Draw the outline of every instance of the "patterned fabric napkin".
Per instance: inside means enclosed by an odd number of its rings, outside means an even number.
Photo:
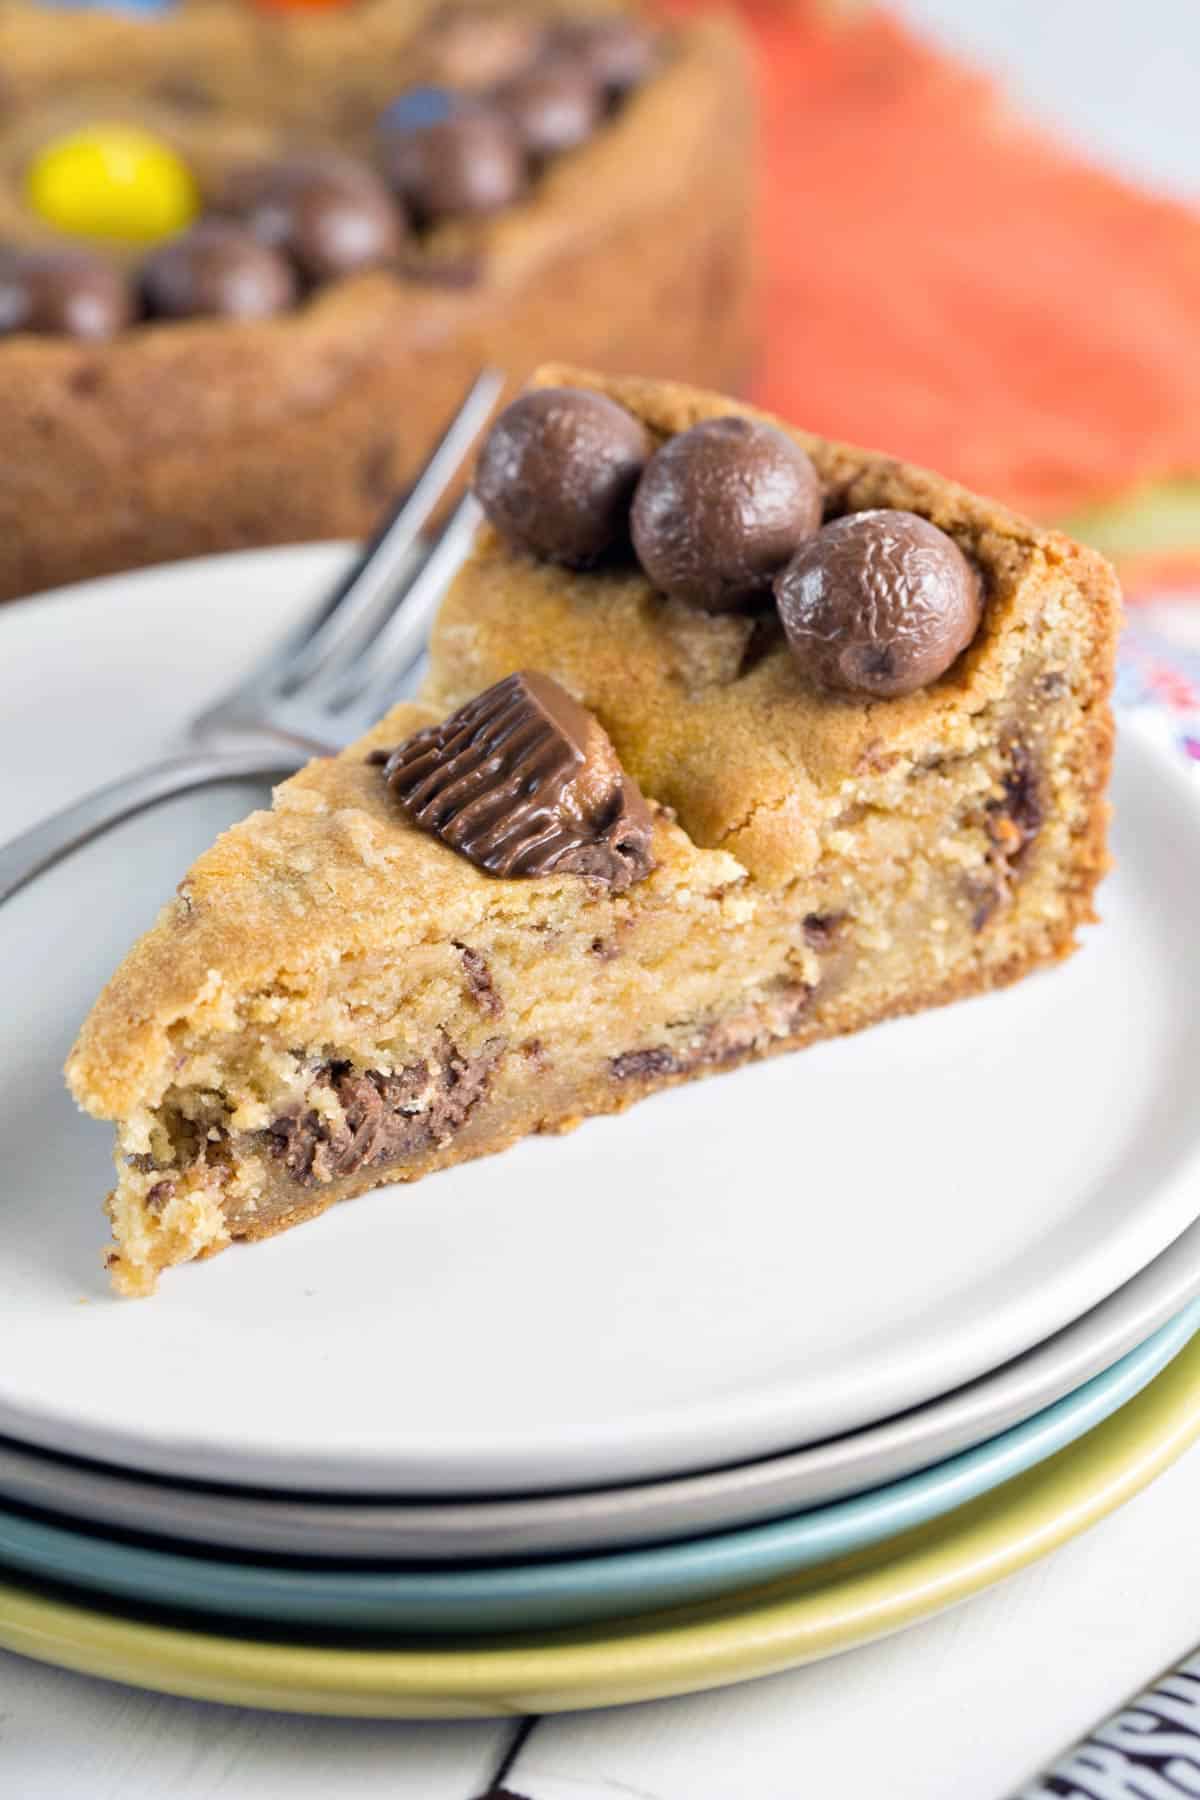
[[[1190,764],[1200,782],[1200,627],[1187,606],[1148,607],[1125,629],[1121,642],[1115,698],[1118,709],[1135,712],[1161,740],[1170,744]]]
[[[763,180],[758,222],[762,325],[748,392],[762,406],[828,437],[884,448],[1098,546],[1118,563],[1131,602],[1165,590],[1200,595],[1200,483],[1184,473],[1200,467],[1200,211],[1135,187],[1024,118],[998,74],[966,63],[887,8],[858,0],[735,0],[749,34],[760,104]],[[706,8],[712,0],[657,0],[675,14]]]

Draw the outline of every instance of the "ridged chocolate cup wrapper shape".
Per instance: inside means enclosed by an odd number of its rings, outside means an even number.
[[[423,729],[392,752],[384,768],[384,779],[408,819],[489,873],[509,879],[569,872],[622,891],[652,869],[653,815],[637,786],[623,768],[601,724],[552,679],[538,672],[519,672],[492,686],[438,725]]]

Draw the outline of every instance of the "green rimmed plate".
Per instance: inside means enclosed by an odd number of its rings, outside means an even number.
[[[157,1690],[242,1705],[315,1713],[387,1717],[487,1716],[584,1708],[649,1699],[721,1685],[812,1661],[904,1628],[988,1587],[1076,1535],[1143,1488],[1200,1435],[1200,1340],[1194,1340],[1142,1394],[1084,1439],[1045,1464],[944,1519],[875,1550],[717,1604],[653,1616],[628,1626],[432,1646],[411,1641],[384,1648],[255,1639],[187,1630],[88,1607],[13,1584],[0,1585],[0,1645],[47,1662]]]

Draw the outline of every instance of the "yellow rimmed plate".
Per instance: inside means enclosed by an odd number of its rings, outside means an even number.
[[[488,1716],[585,1708],[650,1699],[723,1685],[819,1659],[904,1628],[986,1588],[1075,1536],[1143,1488],[1200,1435],[1200,1340],[1194,1340],[1142,1394],[1085,1438],[1036,1469],[942,1520],[875,1550],[721,1603],[652,1616],[629,1626],[472,1642],[375,1646],[266,1640],[184,1629],[88,1607],[14,1584],[0,1584],[0,1646],[54,1664],[169,1693],[242,1705],[314,1713],[386,1717]]]

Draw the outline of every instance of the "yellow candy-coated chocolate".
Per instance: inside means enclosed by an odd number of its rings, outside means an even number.
[[[65,233],[88,238],[136,244],[154,243],[188,226],[200,208],[198,189],[189,168],[168,144],[141,128],[117,124],[97,124],[61,137],[47,144],[29,165],[26,184],[28,203],[40,218]]]

